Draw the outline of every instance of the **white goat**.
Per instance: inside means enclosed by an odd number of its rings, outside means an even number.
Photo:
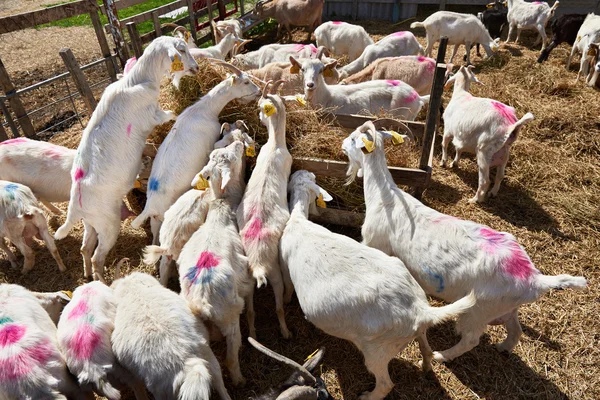
[[[427,294],[440,298],[448,302],[455,301],[473,290],[477,298],[476,306],[458,318],[456,329],[463,337],[458,344],[447,350],[434,353],[434,359],[441,361],[451,360],[470,350],[478,344],[479,338],[489,324],[504,324],[508,332],[507,340],[497,345],[498,350],[513,351],[522,332],[518,320],[518,306],[534,301],[549,289],[580,288],[587,286],[584,277],[573,277],[569,275],[546,276],[536,269],[525,251],[511,234],[496,231],[486,226],[452,217],[438,212],[426,206],[397,187],[387,167],[384,149],[384,139],[388,134],[377,130],[372,122],[367,122],[345,139],[342,148],[350,160],[348,175],[352,178],[359,172],[364,173],[364,190],[366,206],[365,220],[362,229],[363,243],[381,250],[387,254],[399,257]],[[364,142],[372,144],[370,153],[363,154]]]
[[[248,259],[244,254],[243,247],[232,208],[232,203],[221,196],[231,181],[228,168],[220,168],[218,164],[224,162],[229,163],[232,156],[240,160],[244,157],[244,144],[236,141],[224,149],[215,150],[211,155],[211,162],[201,172],[202,176],[210,179],[210,197],[206,221],[191,237],[182,250],[178,259],[181,294],[187,301],[194,314],[215,324],[226,338],[227,348],[226,365],[229,371],[233,384],[237,385],[245,382],[239,367],[239,350],[241,346],[241,336],[239,320],[245,301],[248,306],[248,317],[251,336],[255,337],[253,299],[254,280],[248,270]],[[213,161],[217,166],[210,165]]]
[[[322,24],[315,30],[316,46],[323,46],[329,50],[333,55],[337,56],[348,55],[350,61],[353,61],[359,57],[367,46],[375,43],[366,31],[362,26],[350,24],[345,22],[331,21]]]
[[[112,286],[117,303],[117,307],[113,333],[111,337],[114,353],[119,363],[134,375],[142,380],[155,399],[168,400],[188,400],[209,399],[212,385],[223,400],[231,400],[224,385],[219,364],[208,343],[208,334],[202,322],[194,316],[183,297],[161,286],[157,280],[149,275],[137,272],[133,273],[114,282]]]
[[[167,286],[171,270],[170,265],[172,260],[177,260],[183,247],[195,231],[204,223],[208,209],[208,203],[212,197],[210,193],[212,189],[201,190],[191,189],[178,198],[174,204],[165,212],[164,221],[160,229],[160,240],[161,246],[147,246],[145,250],[144,262],[150,265],[155,263],[161,257],[160,270],[160,281],[163,286]],[[245,189],[244,175],[245,171],[245,157],[240,158],[232,151],[221,150],[221,148],[237,141],[247,146],[246,154],[254,155],[254,142],[243,129],[247,129],[243,121],[237,120],[235,130],[227,123],[223,124],[221,131],[224,132],[224,137],[215,144],[215,148],[220,148],[211,152],[208,164],[204,167],[203,171],[219,168],[223,175],[229,176],[229,182],[223,197],[230,201],[233,207],[238,206]],[[191,185],[196,188],[201,176],[197,175]]]
[[[72,227],[78,220],[83,219],[85,231],[83,239],[82,253],[84,257],[85,276],[89,277],[94,273],[96,279],[103,280],[103,273],[106,256],[116,242],[120,228],[120,206],[123,198],[132,186],[139,170],[146,139],[155,126],[176,118],[172,111],[166,112],[159,108],[158,101],[161,77],[171,69],[188,71],[195,74],[198,70],[197,62],[191,57],[184,40],[167,37],[159,37],[153,41],[128,74],[107,87],[83,134],[73,166],[71,194],[66,222],[56,231],[55,238],[60,239],[66,237]],[[97,241],[99,246],[94,250]]]
[[[278,243],[289,215],[286,190],[288,178],[291,170],[292,158],[286,146],[286,112],[282,99],[275,94],[281,81],[277,81],[271,88],[271,94],[267,94],[269,83],[265,86],[262,98],[259,102],[261,123],[267,127],[269,136],[267,142],[261,149],[242,200],[237,210],[237,220],[243,244],[253,276],[256,280],[259,288],[269,281],[273,287],[276,305],[276,310],[283,338],[290,338],[291,334],[286,325],[283,307],[283,293],[284,287],[279,262]]]
[[[432,52],[433,46],[441,37],[448,37],[448,45],[454,45],[453,51],[449,62],[452,62],[461,44],[465,46],[467,60],[467,64],[470,64],[470,50],[472,44],[479,43],[483,46],[487,56],[491,57],[495,51],[499,48],[499,39],[493,40],[484,25],[475,15],[444,11],[438,11],[431,15],[422,22],[415,22],[411,24],[411,28],[425,28],[427,39],[427,46],[425,50],[425,55],[430,57]]]
[[[290,61],[296,69],[301,71],[303,76],[305,96],[311,105],[325,108],[334,107],[336,113],[345,114],[357,114],[366,112],[377,115],[382,109],[397,117],[409,120],[414,120],[424,104],[429,101],[429,95],[421,96],[410,86],[401,81],[393,80],[381,80],[364,82],[353,85],[329,85],[325,83],[324,77],[333,73],[337,61],[332,62],[325,65],[321,60],[307,59],[301,63],[291,56]]]
[[[412,32],[406,31],[400,31],[391,34],[373,44],[368,45],[357,59],[340,69],[340,77],[343,79],[364,69],[374,61],[379,58],[400,56],[405,55],[424,55],[423,47],[419,44]]]
[[[263,67],[270,63],[277,62],[287,62],[290,56],[294,56],[298,58],[318,58],[319,49],[311,44],[307,45],[303,44],[272,44],[263,46],[258,50],[242,54],[238,54],[233,57],[232,63],[243,69],[258,69]]]
[[[588,54],[592,43],[600,42],[600,16],[589,13],[577,33],[577,37],[574,43],[566,65],[567,70],[569,69],[572,60],[575,54],[581,54],[580,66],[576,81],[579,81],[581,75],[586,76],[589,68],[589,62],[591,58],[591,54]]]
[[[6,245],[4,240],[5,236],[15,245],[24,256],[23,275],[33,268],[35,261],[35,255],[31,247],[33,236],[43,239],[56,262],[60,271],[65,272],[66,268],[59,254],[54,241],[48,230],[46,218],[43,212],[38,206],[38,202],[29,187],[19,184],[0,180],[0,249],[5,252],[13,268],[17,268],[16,257]]]
[[[309,211],[315,209],[315,200],[328,201],[332,197],[315,183],[315,174],[301,170],[292,174],[289,185],[291,214],[280,242],[282,267],[289,271],[301,307],[307,319],[328,334],[351,341],[364,355],[366,367],[376,377],[376,388],[371,392],[364,392],[360,399],[383,399],[393,387],[388,371],[388,363],[414,339],[418,340],[423,357],[423,370],[430,370],[432,353],[426,338],[427,328],[464,312],[474,305],[475,299],[473,295],[465,297],[453,304],[437,308],[430,306],[423,290],[398,258],[389,256],[376,249],[370,248],[343,235],[332,233],[327,229],[308,220]]]
[[[71,179],[70,174],[77,151],[72,149],[46,142],[24,138],[17,138],[0,142],[0,163],[3,167],[0,171],[0,179],[22,184],[29,187],[37,199],[55,214],[62,214],[61,210],[55,207],[51,202],[65,202],[69,201],[71,186]],[[122,201],[121,206],[121,221],[134,215]],[[137,176],[145,172],[146,165],[143,164]]]
[[[444,133],[442,145],[443,154],[440,165],[445,167],[448,157],[448,145],[451,140],[456,150],[456,156],[450,167],[457,167],[462,153],[476,153],[479,170],[479,184],[476,194],[469,202],[483,202],[490,183],[489,173],[491,167],[497,167],[494,185],[490,192],[490,196],[496,196],[500,187],[508,160],[510,147],[517,139],[518,135],[524,124],[534,119],[532,114],[528,113],[518,120],[514,109],[493,99],[472,96],[469,92],[471,82],[481,83],[472,72],[473,66],[463,67],[447,81],[446,88],[454,83],[454,90],[450,101],[443,114],[444,122]]]
[[[559,1],[555,1],[551,8],[546,2],[540,1],[536,1],[532,3],[525,2],[524,0],[507,0],[507,4],[508,10],[507,19],[509,26],[509,30],[506,43],[510,41],[513,31],[517,28],[517,34],[515,43],[518,43],[520,35],[522,29],[536,29],[540,35],[534,44],[537,45],[541,40],[542,44],[541,50],[543,51],[546,46],[547,36],[545,30],[547,22],[552,16],[559,5]]]
[[[132,227],[138,229],[147,218],[151,217],[151,228],[153,236],[153,244],[158,244],[160,224],[166,210],[187,190],[194,176],[207,162],[211,151],[220,134],[219,114],[228,103],[235,99],[247,104],[260,95],[260,88],[253,83],[247,74],[228,63],[215,61],[234,73],[212,89],[196,103],[185,110],[179,117],[159,149],[153,164],[148,186],[147,200],[143,211],[132,223]],[[181,164],[186,166],[183,170]]]
[[[62,355],[59,351],[56,336],[56,326],[33,293],[19,285],[7,284],[0,284],[0,335],[2,346],[0,353],[0,399],[47,399],[66,400],[67,396],[75,400],[93,399],[93,395],[84,393],[69,373]]]

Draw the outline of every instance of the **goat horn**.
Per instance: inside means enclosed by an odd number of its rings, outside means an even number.
[[[268,80],[270,81],[267,81],[263,89],[262,96],[264,98],[266,98],[269,93],[269,89],[268,91],[269,86],[274,82],[272,80]]]
[[[184,33],[184,34],[189,31],[184,27],[180,26],[178,26],[173,30],[173,34],[175,34],[175,33],[180,31]]]
[[[375,126],[372,121],[368,120],[370,121],[366,121],[363,125],[358,128],[360,132],[364,133],[368,131],[369,130],[376,130]]]
[[[286,82],[285,80],[277,80],[271,87],[270,94],[277,94],[277,91],[282,84]]]
[[[315,385],[316,381],[315,377],[305,368],[301,365],[292,360],[269,349],[264,346],[249,336],[248,340],[253,347],[270,357],[279,361],[297,370],[300,374],[307,382],[310,386]]]
[[[320,60],[321,60],[322,56],[324,55],[328,57],[329,55],[330,54],[328,49],[324,46],[319,46],[317,51],[316,58]]]
[[[268,84],[267,83],[267,82],[251,74],[248,74],[248,76],[256,80],[264,85]]]
[[[233,65],[229,63],[222,60],[211,58],[206,58],[212,63],[218,65],[220,65],[234,73],[239,76],[240,76],[244,73],[242,71]]]
[[[373,120],[373,124],[376,129],[391,128],[398,128],[407,134],[414,143],[415,138],[412,132],[409,127],[405,124],[399,121],[389,118],[382,118],[374,121]]]
[[[314,399],[318,397],[318,393],[314,388],[307,386],[300,386],[296,385],[291,387],[287,389],[278,396],[275,400],[295,400]]]
[[[121,275],[121,267],[124,263],[129,261],[129,258],[122,258],[117,264],[115,270],[114,277],[113,281],[119,279]]]

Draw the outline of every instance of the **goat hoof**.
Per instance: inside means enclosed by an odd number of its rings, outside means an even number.
[[[470,199],[469,198],[468,203],[473,204],[477,204],[478,202],[478,198],[476,197],[474,197]]]
[[[436,352],[438,351],[434,352],[433,353],[433,359],[438,362],[441,363],[445,363],[443,362],[451,361],[445,357],[441,352]]]
[[[246,379],[242,376],[241,376],[237,378],[236,379],[232,378],[232,382],[234,386],[238,387],[242,387],[245,386],[246,382]]]
[[[281,331],[282,337],[285,339],[291,339],[292,337],[292,333],[286,328],[282,328]]]

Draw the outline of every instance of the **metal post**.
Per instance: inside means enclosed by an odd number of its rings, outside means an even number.
[[[120,22],[118,17],[117,8],[114,0],[103,0],[105,7],[110,29],[111,34],[115,43],[117,54],[121,62],[122,67],[124,67],[129,57],[129,53],[126,44],[124,40]]]

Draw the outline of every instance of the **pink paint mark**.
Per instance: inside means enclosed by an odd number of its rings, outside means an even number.
[[[25,349],[19,353],[0,360],[0,383],[11,381],[14,381],[30,373],[36,365],[45,364],[52,355],[55,354],[55,349],[47,339],[29,348]]]
[[[503,265],[506,272],[515,277],[522,280],[528,279],[532,275],[535,270],[529,258],[523,249],[515,242],[511,244],[511,253],[508,257],[503,260]]]
[[[127,137],[129,138],[131,135],[131,131],[132,125],[130,122],[127,126]]]
[[[303,50],[305,46],[304,44],[297,44],[292,48],[293,50],[294,51],[299,52]]]
[[[483,238],[485,240],[481,243],[481,247],[488,253],[493,254],[506,243],[506,239],[504,234],[488,228],[480,228],[479,233]]]
[[[77,168],[73,176],[73,179],[77,182],[81,180],[85,175],[85,173],[81,168]]]
[[[344,23],[340,21],[339,21],[332,21],[332,24],[335,25],[340,25]]]
[[[64,151],[60,148],[56,149],[54,148],[50,148],[46,150],[42,153],[47,157],[55,160],[59,160],[62,159],[64,155]]]
[[[407,34],[409,32],[405,31],[400,31],[398,32],[393,33],[389,36],[401,37]]]
[[[417,92],[413,90],[404,100],[405,105],[406,104],[410,104],[416,101],[420,97],[418,93]]]
[[[5,347],[9,345],[13,344],[19,341],[24,335],[26,331],[26,327],[22,325],[11,324],[4,327],[0,332],[0,347]]]
[[[267,235],[263,228],[263,224],[261,218],[254,218],[250,224],[244,235],[245,239],[252,240],[263,240]]]
[[[503,118],[507,124],[511,125],[517,122],[515,111],[513,108],[506,105],[502,103],[492,100],[491,102],[493,106]]]
[[[137,61],[137,57],[133,57],[128,59],[124,68],[124,75],[128,74],[135,65]]]
[[[310,44],[308,45],[309,49],[310,47],[311,53],[316,54],[318,50],[314,45]]]
[[[19,144],[20,143],[27,143],[31,140],[24,138],[13,138],[15,139],[11,139],[0,142],[0,145]]]
[[[417,58],[418,62],[427,64],[426,67],[428,71],[433,71],[435,68],[435,60],[434,60],[431,58],[422,56],[418,56]]]
[[[101,340],[100,335],[94,331],[93,326],[87,323],[82,324],[73,336],[70,342],[70,346],[75,355],[75,357],[81,360],[89,360],[92,356],[96,347],[97,347]]]
[[[97,294],[97,292],[93,287],[88,285],[89,286],[85,286],[81,291],[82,295],[85,296],[92,296],[96,294]]]
[[[536,1],[531,4],[539,5],[546,4],[546,2]]]
[[[189,269],[185,276],[190,281],[192,285],[198,283],[198,279],[203,270],[209,271],[213,268],[218,266],[220,262],[220,258],[212,253],[208,251],[203,251],[200,255],[197,262],[195,266]],[[209,273],[202,278],[202,283],[209,283],[213,276]],[[190,289],[188,288],[188,294]]]
[[[89,308],[86,302],[87,301],[81,300],[71,311],[69,314],[68,318],[69,320],[73,319],[78,318],[86,314],[89,310]]]
[[[396,86],[400,86],[402,83],[401,81],[397,80],[386,80],[386,82],[388,85],[396,87]]]

